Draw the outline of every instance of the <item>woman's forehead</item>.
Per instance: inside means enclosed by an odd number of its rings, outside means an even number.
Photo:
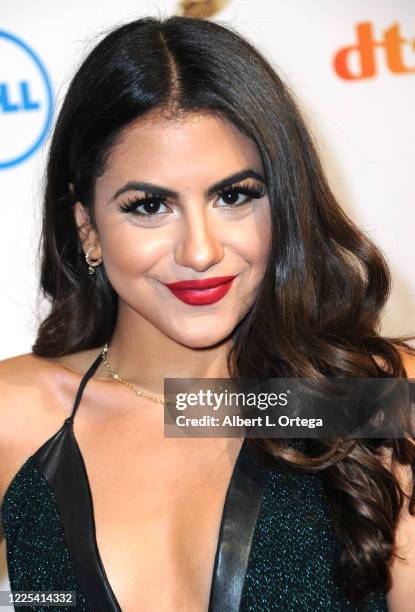
[[[178,118],[146,117],[135,121],[125,129],[114,147],[106,165],[106,169],[99,181],[104,183],[122,179],[134,180],[139,177],[160,182],[162,178],[167,182],[188,176],[199,176],[203,183],[203,175],[209,181],[236,172],[246,167],[255,167],[258,171],[262,169],[261,160],[256,144],[229,122],[215,115],[197,113]]]

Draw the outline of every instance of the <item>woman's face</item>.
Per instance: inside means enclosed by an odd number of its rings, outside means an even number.
[[[108,279],[119,297],[119,316],[128,311],[137,319],[137,326],[143,318],[168,337],[186,346],[197,348],[211,346],[228,337],[255,301],[257,289],[264,274],[270,242],[271,219],[262,163],[256,144],[241,133],[231,124],[215,116],[206,114],[191,114],[182,119],[166,119],[153,112],[131,125],[124,131],[107,164],[104,174],[97,179],[95,195],[96,232],[90,227],[80,232],[84,250],[91,244],[98,245],[91,257],[102,257]],[[187,303],[167,287],[165,283],[225,276],[235,276],[226,294],[211,303]],[[77,203],[75,213],[79,227],[86,219],[83,206]],[[203,293],[186,294],[194,302]],[[148,201],[144,204],[140,200],[146,197]]]

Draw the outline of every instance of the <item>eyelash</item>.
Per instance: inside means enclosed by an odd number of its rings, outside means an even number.
[[[142,206],[149,203],[165,204],[166,197],[156,194],[158,193],[145,192],[145,196],[143,197],[136,196],[118,207],[122,212],[129,213],[142,218],[155,218],[166,213],[142,213],[137,210],[138,206]],[[237,208],[241,207],[249,202],[253,199],[259,199],[265,195],[265,188],[261,187],[253,187],[245,185],[237,184],[218,191],[217,195],[221,198],[227,194],[242,194],[248,196],[248,199],[238,204],[230,204],[220,207],[223,208]]]

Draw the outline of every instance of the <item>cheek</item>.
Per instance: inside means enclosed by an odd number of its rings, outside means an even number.
[[[271,241],[271,219],[269,210],[269,206],[266,202],[254,214],[246,218],[244,224],[236,225],[233,229],[229,239],[229,243],[235,251],[239,253],[245,261],[249,262],[254,267],[263,268],[264,264],[266,263]]]
[[[166,249],[169,248],[162,236],[158,235],[150,230],[143,230],[131,224],[127,224],[123,223],[107,227],[102,230],[100,234],[100,239],[103,251],[103,255],[105,266],[109,279],[114,276],[127,278],[132,276],[136,277],[150,269],[165,255]]]

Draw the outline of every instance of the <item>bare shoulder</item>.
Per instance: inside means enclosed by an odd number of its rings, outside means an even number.
[[[0,438],[5,435],[16,426],[24,424],[25,419],[30,419],[32,414],[42,419],[42,408],[47,408],[53,404],[53,390],[56,389],[55,378],[57,365],[48,360],[30,353],[26,353],[9,358],[0,361]]]
[[[388,608],[393,612],[408,612],[413,609],[413,603],[415,596],[415,515],[411,515],[409,511],[409,500],[411,496],[413,487],[413,478],[411,465],[394,465],[392,469],[395,474],[402,489],[407,496],[404,502],[398,521],[395,536],[395,553],[402,558],[394,557],[391,563],[392,586],[387,596]],[[408,378],[415,378],[415,355],[398,347]],[[388,457],[387,464],[390,470],[390,457]],[[415,446],[415,440],[412,436],[410,440]]]
[[[26,353],[6,359],[0,361],[0,441],[2,436],[1,431],[6,434],[16,426],[20,426],[25,429],[36,425],[32,421],[47,419],[57,413],[60,418],[68,409],[68,399],[72,399],[74,390],[97,353],[97,349],[92,349],[57,358],[40,357],[32,353]]]
[[[401,357],[404,366],[407,373],[408,378],[415,378],[415,348],[407,350],[404,350],[400,345],[394,345],[395,349],[397,350]],[[375,354],[372,355],[372,356],[379,366],[384,369],[386,368],[385,361],[383,358]]]
[[[55,403],[53,395],[54,386],[50,370],[46,361],[29,353],[5,359],[0,361],[0,462],[2,466],[0,473],[0,498],[2,502],[5,491],[13,476],[25,461],[40,444],[43,432],[48,430],[48,415]],[[53,419],[50,419],[50,429],[54,427]]]
[[[401,355],[407,374],[408,378],[415,378],[415,354],[414,354],[408,352],[401,349],[399,351]],[[415,353],[415,349],[414,348],[414,353]]]
[[[77,386],[83,373],[84,363],[87,365],[90,351],[85,351],[65,358],[52,359],[36,356],[31,352],[0,360],[0,466],[0,504],[9,485],[14,476],[25,461],[32,454],[63,425],[65,419],[70,414]],[[91,354],[96,354],[96,349]]]
[[[38,412],[41,402],[42,391],[50,378],[47,374],[48,370],[46,362],[32,354],[28,353],[5,359],[0,361],[0,441],[4,441],[10,431],[18,425],[22,425],[25,418],[30,418],[31,413]]]

